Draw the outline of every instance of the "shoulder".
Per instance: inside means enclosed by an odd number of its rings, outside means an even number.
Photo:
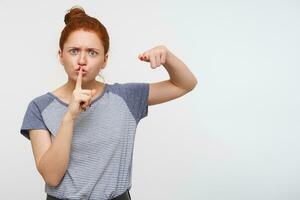
[[[149,94],[149,83],[139,82],[128,82],[126,83],[115,83],[110,85],[110,91],[116,95],[122,98],[133,115],[137,123],[138,123],[140,119],[144,118],[148,113],[148,104],[147,102]]]
[[[116,82],[118,83],[114,83],[109,86],[111,92],[124,98],[132,98],[133,96],[137,97],[138,96],[148,95],[149,91],[150,84],[149,83],[141,82],[132,82],[120,83]]]
[[[43,94],[32,99],[29,103],[27,107],[27,109],[25,113],[20,131],[27,139],[31,139],[29,137],[29,130],[32,129],[43,129],[47,130],[47,128],[43,120],[42,114],[44,110],[49,104],[53,99],[47,94]]]
[[[49,94],[49,92],[48,92],[46,93],[45,93],[41,95],[35,97],[29,102],[28,107],[28,108],[32,109],[33,108],[38,109],[41,113],[54,99],[54,97]]]
[[[150,85],[149,83],[141,82],[131,82],[121,83],[115,82],[117,83],[110,84],[109,86],[112,91],[118,91],[122,92],[123,90],[123,92],[128,91],[126,92],[130,91],[134,91],[146,89],[149,89],[149,85]]]

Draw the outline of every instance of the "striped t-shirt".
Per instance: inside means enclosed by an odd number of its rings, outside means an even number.
[[[110,84],[106,83],[102,94],[92,101],[91,105],[85,112],[81,112],[75,120],[74,125],[70,157],[66,172],[58,187],[52,187],[45,183],[45,192],[58,198],[76,200],[80,199],[101,200],[106,200],[117,196],[131,188],[132,166],[132,162],[135,134],[137,126],[140,120],[148,115],[148,107],[149,83],[118,83]],[[29,129],[44,129],[49,131],[51,136],[52,142],[60,126],[62,119],[68,108],[67,104],[49,92],[44,94],[33,99],[28,106],[23,121],[20,133],[29,139]]]

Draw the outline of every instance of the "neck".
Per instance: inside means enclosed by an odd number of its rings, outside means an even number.
[[[91,90],[92,89],[96,89],[96,91],[97,91],[101,90],[104,86],[104,83],[94,80],[93,80],[89,82],[82,82],[82,89],[87,89]],[[76,83],[75,81],[68,79],[68,81],[69,82],[65,83],[64,88],[67,93],[72,94],[73,90],[74,91]]]

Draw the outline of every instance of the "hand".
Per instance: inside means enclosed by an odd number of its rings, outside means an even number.
[[[80,68],[77,78],[75,88],[73,91],[71,100],[68,107],[68,111],[73,118],[75,118],[83,111],[85,111],[88,106],[90,106],[91,101],[96,92],[96,90],[94,89],[90,90],[81,88],[82,82],[82,68]]]
[[[156,68],[160,66],[161,64],[165,64],[167,58],[168,50],[165,46],[161,45],[156,47],[155,47],[147,51],[142,54],[141,53],[138,57],[141,61],[150,62],[151,64],[151,68],[155,69]]]

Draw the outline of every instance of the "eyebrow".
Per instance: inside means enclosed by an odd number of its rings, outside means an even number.
[[[100,49],[94,48],[85,48],[88,50],[95,50],[100,51]],[[68,49],[81,49],[78,47],[68,47]]]

